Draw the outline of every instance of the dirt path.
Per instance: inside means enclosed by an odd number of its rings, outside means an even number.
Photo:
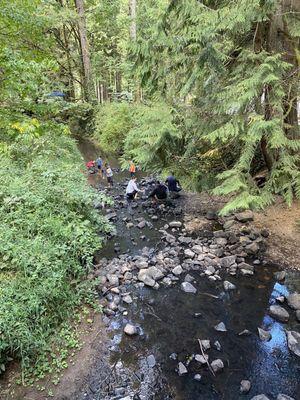
[[[300,202],[295,202],[289,209],[282,201],[278,200],[275,205],[260,213],[256,213],[254,223],[259,228],[267,228],[270,234],[268,241],[267,257],[272,261],[287,268],[297,269],[300,270]]]

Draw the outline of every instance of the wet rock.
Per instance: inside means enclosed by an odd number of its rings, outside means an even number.
[[[181,265],[180,265],[176,266],[176,267],[172,269],[172,273],[177,276],[181,275],[183,271],[183,267],[182,269]]]
[[[138,331],[136,327],[136,326],[133,325],[129,323],[127,323],[124,329],[124,334],[125,332],[128,336],[132,336],[137,335]]]
[[[189,282],[182,282],[181,284],[181,288],[184,292],[189,293],[193,293],[193,294],[197,292],[197,289]]]
[[[206,214],[206,219],[211,220],[216,220],[217,218],[217,213],[214,211],[208,211]]]
[[[298,293],[294,293],[287,296],[287,302],[289,306],[293,309],[298,310],[300,310],[300,294]]]
[[[149,368],[153,368],[156,364],[156,360],[154,356],[155,355],[150,355],[147,357],[147,361]]]
[[[209,358],[209,356],[205,354],[204,355],[204,356],[200,354],[196,354],[195,356],[195,360],[200,363],[203,364],[207,364],[207,362]]]
[[[221,322],[215,326],[214,329],[217,331],[222,332],[226,332],[227,330],[227,329],[224,323],[222,322]]]
[[[146,285],[150,287],[154,287],[156,282],[155,281],[154,279],[150,277],[147,273],[147,270],[143,269],[141,271],[140,269],[138,276],[138,280],[142,282]]]
[[[241,212],[235,215],[236,220],[243,223],[251,221],[253,221],[254,217],[254,215],[252,211],[243,211],[245,212]]]
[[[169,356],[170,359],[175,360],[177,359],[177,354],[175,353],[171,353]]]
[[[224,369],[224,365],[222,360],[220,359],[216,359],[211,362],[211,367],[215,373],[222,371]]]
[[[201,344],[204,351],[205,351],[211,348],[210,340],[206,339],[205,340],[201,340]]]
[[[189,274],[188,273],[185,277],[184,281],[187,282],[191,283],[192,282],[195,280],[194,277]]]
[[[289,319],[289,313],[282,307],[278,305],[272,305],[271,307],[270,305],[269,313],[272,317],[282,322],[287,322]]]
[[[203,378],[202,377],[200,374],[195,374],[194,376],[194,380],[199,381]]]
[[[235,290],[236,288],[236,286],[230,282],[228,281],[224,281],[223,285],[225,290],[227,291],[230,290]]]
[[[267,341],[271,340],[272,336],[270,332],[266,331],[261,328],[258,328],[258,330],[259,338],[263,341]]]
[[[171,221],[169,224],[170,227],[173,228],[180,228],[182,226],[182,222],[178,221]]]
[[[214,348],[219,351],[221,351],[221,345],[219,341],[215,341],[214,344]]]
[[[297,310],[296,313],[296,318],[300,323],[300,310]]]
[[[234,254],[233,256],[229,256],[223,257],[224,258],[220,259],[220,263],[222,267],[227,268],[228,268],[235,263],[236,257]]]
[[[290,350],[291,351],[296,355],[300,357],[300,333],[299,333],[295,331],[286,331],[288,346]]]
[[[185,249],[184,252],[185,257],[190,258],[194,258],[195,254],[192,250],[188,249]]]
[[[231,228],[232,228],[235,223],[235,221],[233,220],[228,220],[223,224],[223,228],[226,230],[230,229]]]
[[[178,239],[179,243],[186,244],[190,244],[192,242],[192,238],[190,237],[180,236]]]
[[[243,393],[248,393],[250,391],[251,387],[251,382],[248,380],[242,380],[240,383],[240,392]]]
[[[181,362],[179,362],[178,367],[178,372],[179,376],[181,376],[187,373],[188,371],[184,364]]]
[[[279,271],[274,274],[276,280],[280,281],[284,281],[286,277],[286,271]]]
[[[295,400],[295,399],[287,395],[283,394],[278,394],[277,399],[275,400]]]
[[[259,394],[259,395],[252,397],[251,400],[268,400],[270,399],[263,394]]]

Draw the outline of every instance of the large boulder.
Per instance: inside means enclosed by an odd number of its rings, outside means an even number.
[[[281,322],[287,322],[289,319],[289,313],[282,307],[278,305],[272,305],[271,307],[270,305],[269,313],[273,318],[278,320]]]
[[[294,293],[287,296],[287,302],[290,307],[296,310],[300,310],[300,294],[298,293]]]
[[[291,351],[296,355],[300,357],[300,335],[298,332],[294,331],[286,331],[288,346],[290,350]]]

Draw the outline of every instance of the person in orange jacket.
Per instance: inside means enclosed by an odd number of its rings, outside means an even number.
[[[131,159],[129,169],[130,175],[131,177],[135,176],[136,171],[136,167],[133,161]]]

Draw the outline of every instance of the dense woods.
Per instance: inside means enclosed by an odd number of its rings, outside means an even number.
[[[288,204],[300,196],[299,87],[300,65],[300,3],[292,0],[204,0],[2,0],[0,10],[0,217],[0,367],[3,371],[10,358],[20,359],[24,368],[48,350],[50,336],[83,300],[82,282],[92,262],[93,253],[102,245],[98,234],[109,231],[110,226],[93,211],[95,193],[87,186],[82,171],[83,165],[72,134],[89,136],[99,143],[105,152],[117,154],[124,167],[131,158],[145,170],[164,175],[173,169],[188,190],[210,190],[219,195],[229,195],[229,200],[222,213],[250,208],[262,208],[272,203],[275,195],[282,195]]]

